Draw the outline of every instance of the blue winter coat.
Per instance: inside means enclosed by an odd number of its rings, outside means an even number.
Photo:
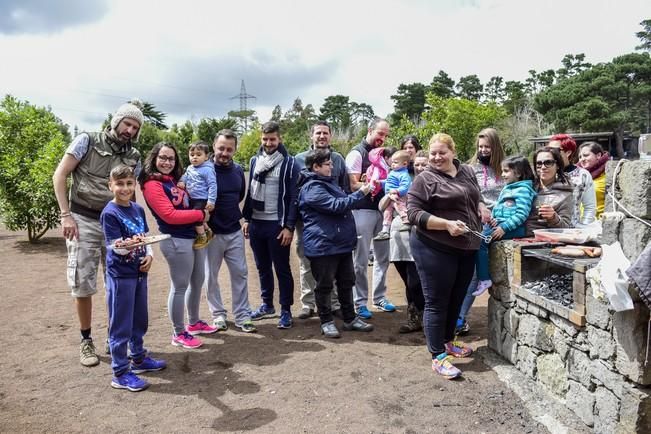
[[[354,205],[365,197],[362,191],[357,191],[348,195],[336,184],[334,179],[320,176],[304,170],[301,174],[306,180],[301,189],[299,197],[299,208],[301,217],[304,224],[303,235],[304,253],[307,258],[333,255],[352,252],[357,244],[357,236],[354,218],[351,211]]]
[[[512,231],[524,225],[530,213],[533,201],[537,197],[531,180],[525,180],[507,184],[504,186],[492,210],[492,215],[497,221],[500,227],[506,232]]]

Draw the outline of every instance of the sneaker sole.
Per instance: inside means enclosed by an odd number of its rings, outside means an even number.
[[[380,311],[387,312],[395,312],[396,310],[396,308],[394,306],[392,309],[388,309],[379,305],[374,305],[375,308]]]
[[[277,328],[280,329],[288,329],[292,328],[293,324],[286,325],[282,324],[278,324]]]
[[[162,367],[153,369],[139,369],[135,368],[132,364],[131,372],[132,372],[135,374],[140,374],[148,372],[154,372],[163,370],[166,367]]]
[[[257,332],[257,328],[250,329],[246,329],[238,326],[237,328],[241,331],[245,333],[255,333]]]
[[[180,343],[173,341],[171,343],[173,346],[182,347],[186,349],[196,349],[202,346],[204,344],[202,343],[198,344],[200,345],[195,346],[191,346]]]
[[[261,320],[267,318],[272,318],[276,316],[277,316],[275,312],[271,313],[269,313],[253,318],[255,317],[251,317],[251,319],[252,321],[256,321]]]
[[[459,354],[461,353],[456,353],[448,352],[448,355],[451,355],[452,357],[460,359],[461,358],[465,358],[470,357],[473,353],[472,351],[465,355]]]
[[[127,386],[124,386],[118,383],[111,381],[111,386],[116,389],[124,389],[128,390],[132,392],[139,392],[144,390],[148,388],[150,384],[147,384],[141,388],[135,388]]]
[[[86,362],[80,360],[80,364],[85,367],[92,367],[96,366],[100,364],[100,361],[98,357],[97,360]]]
[[[453,375],[447,375],[440,373],[434,369],[432,369],[434,373],[444,378],[449,380],[453,380],[462,376],[462,373],[457,374]]]
[[[203,331],[205,330],[192,331],[186,330],[187,332],[188,333],[193,336],[204,334],[213,334],[217,332],[219,330],[217,329],[213,330],[215,331]]]

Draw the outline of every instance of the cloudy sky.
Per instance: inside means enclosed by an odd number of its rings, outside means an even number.
[[[222,116],[239,107],[239,99],[229,99],[239,93],[241,80],[245,80],[248,93],[257,97],[248,104],[266,121],[276,103],[286,110],[297,96],[318,109],[328,95],[345,94],[355,101],[371,104],[380,116],[392,112],[391,96],[400,83],[427,82],[442,69],[456,80],[462,75],[477,74],[484,82],[496,74],[508,80],[525,80],[529,70],[557,69],[565,53],[585,53],[589,62],[597,63],[634,50],[640,20],[651,18],[651,0],[410,0],[251,1],[105,0],[0,0],[0,90],[39,105],[48,105],[69,125],[91,130],[97,128],[108,113],[133,96],[148,101],[168,115],[168,123]]]

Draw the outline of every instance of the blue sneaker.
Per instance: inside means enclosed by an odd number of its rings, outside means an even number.
[[[251,315],[251,319],[255,321],[256,320],[260,320],[267,317],[271,317],[275,315],[275,310],[273,307],[269,307],[266,303],[262,303],[259,308],[252,312]]]
[[[387,312],[392,312],[397,311],[395,307],[388,299],[384,298],[378,302],[373,305],[379,310]]]
[[[150,372],[159,371],[166,368],[166,363],[164,360],[154,359],[148,356],[141,360],[141,362],[137,363],[134,361],[132,361],[132,367],[131,371],[135,374],[140,374],[146,372]]]
[[[280,329],[287,329],[291,328],[293,324],[293,320],[292,316],[291,311],[287,310],[281,310],[280,318],[277,327]]]
[[[149,387],[149,383],[145,381],[140,378],[135,374],[130,371],[128,371],[123,374],[119,376],[112,378],[111,387],[118,389],[126,389],[133,392],[136,392],[144,390]]]
[[[357,310],[357,314],[360,318],[364,319],[368,319],[372,318],[372,313],[370,312],[366,306],[359,306]]]

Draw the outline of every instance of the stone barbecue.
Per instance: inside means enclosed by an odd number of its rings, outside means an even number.
[[[540,384],[597,433],[651,433],[651,362],[645,367],[649,311],[632,286],[628,289],[634,301],[634,310],[614,313],[607,302],[595,298],[591,287],[585,278],[585,271],[598,263],[598,259],[565,259],[552,254],[548,244],[515,241],[505,241],[492,244],[490,266],[493,283],[488,304],[489,346],[525,374]],[[619,200],[630,202],[639,218],[651,220],[651,162],[624,163],[618,182],[616,194]],[[604,221],[603,243],[620,242],[627,257],[633,261],[651,239],[651,228],[630,218],[618,222]],[[608,171],[607,185],[612,183],[612,161]],[[622,183],[629,178],[630,184]]]

